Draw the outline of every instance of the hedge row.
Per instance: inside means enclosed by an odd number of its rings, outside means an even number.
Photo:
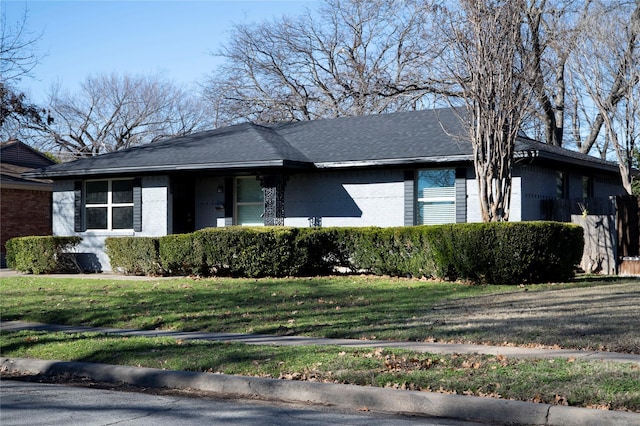
[[[6,257],[7,265],[11,268],[21,272],[37,274],[72,272],[78,272],[79,269],[74,256],[71,252],[75,246],[81,242],[81,238],[73,236],[69,237],[49,236],[30,236],[26,237],[19,237],[8,240],[6,244]]]
[[[189,234],[172,235],[156,238],[125,237],[106,239],[106,248],[113,269],[130,274],[164,275],[243,276],[250,277],[323,275],[341,267],[354,272],[363,272],[381,275],[428,277],[469,280],[474,282],[515,284],[525,282],[542,282],[567,280],[573,276],[575,267],[580,261],[584,245],[583,230],[578,226],[554,222],[516,222],[518,223],[461,224],[389,228],[300,228],[266,227],[254,228],[238,227],[205,229]]]

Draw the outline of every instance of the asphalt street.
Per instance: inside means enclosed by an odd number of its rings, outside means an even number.
[[[219,399],[199,396],[193,397],[127,392],[52,384],[48,384],[9,380],[1,380],[0,385],[0,425],[6,426],[65,425],[99,426],[114,425],[124,426],[203,425],[207,424],[243,426],[270,425],[286,426],[313,425],[404,425],[450,426],[454,425],[477,426],[481,424],[449,420],[358,412],[318,407],[255,401]]]

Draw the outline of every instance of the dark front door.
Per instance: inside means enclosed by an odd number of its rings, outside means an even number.
[[[177,234],[193,232],[195,229],[195,182],[193,178],[183,177],[177,177],[172,180],[171,189],[172,187],[173,211],[173,233]]]

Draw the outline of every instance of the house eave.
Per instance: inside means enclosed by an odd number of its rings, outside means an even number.
[[[53,183],[46,183],[30,182],[26,181],[22,182],[4,182],[0,181],[0,189],[32,190],[37,191],[53,192]]]
[[[530,150],[528,151],[521,151],[514,156],[519,159],[529,158],[533,159],[553,161],[576,166],[588,167],[592,169],[597,169],[603,171],[615,173],[620,173],[617,165],[613,163],[605,163],[598,161],[588,161],[583,159],[560,155],[555,153],[537,150]]]
[[[150,166],[135,166],[129,167],[123,166],[104,168],[98,168],[58,171],[51,171],[46,169],[22,174],[26,177],[45,178],[63,178],[68,177],[99,176],[122,174],[136,174],[167,173],[183,171],[210,170],[230,170],[271,168],[294,169],[308,168],[313,166],[308,163],[278,159],[265,161],[245,162],[209,163],[205,164],[199,163]]]
[[[467,161],[472,161],[474,156],[467,154],[463,154],[461,155],[438,156],[422,157],[415,157],[388,159],[357,160],[349,161],[327,162],[320,162],[314,163],[316,167],[320,169],[339,168],[362,167],[391,166],[411,165],[429,163],[449,163]]]

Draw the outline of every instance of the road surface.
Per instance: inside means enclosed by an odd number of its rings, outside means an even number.
[[[129,392],[54,384],[37,383],[3,379],[0,383],[0,424],[4,426],[65,425],[100,426],[113,425],[126,426],[133,425],[140,426],[226,424],[237,426],[276,425],[280,426],[317,425],[418,425],[447,426],[458,425],[475,426],[475,423],[466,423],[458,421],[385,415],[363,412],[345,412],[327,408],[255,401],[218,399],[207,396],[162,395],[139,392]]]

